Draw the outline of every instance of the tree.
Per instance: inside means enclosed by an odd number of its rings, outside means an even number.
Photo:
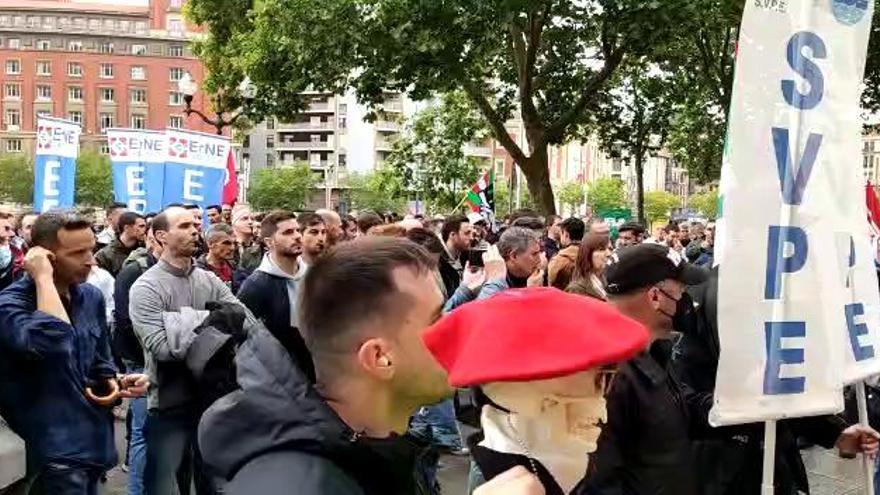
[[[103,207],[113,202],[113,184],[111,164],[109,158],[93,150],[83,150],[79,155],[76,161],[75,202],[79,205]]]
[[[395,143],[384,167],[400,186],[396,192],[399,198],[417,197],[426,201],[437,211],[447,212],[456,207],[466,192],[476,181],[480,173],[481,159],[464,155],[463,143],[484,139],[488,136],[482,116],[472,109],[463,93],[454,92],[443,95],[439,105],[431,106],[413,116],[404,136]]]
[[[393,212],[402,213],[406,207],[406,198],[401,197],[402,186],[397,180],[396,176],[385,169],[381,169],[365,174],[352,173],[345,181],[345,187],[349,188],[351,204],[351,208],[358,210],[370,210],[378,212]]]
[[[692,196],[689,200],[689,205],[696,210],[703,216],[708,219],[716,219],[718,211],[718,192],[715,190]]]
[[[624,208],[626,205],[624,188],[624,184],[620,179],[614,178],[601,178],[588,185],[587,192],[587,202],[594,214],[601,211]]]
[[[311,170],[307,163],[299,163],[291,167],[260,169],[254,175],[248,194],[249,203],[257,210],[267,211],[275,209],[283,209],[291,211],[297,211],[304,208],[310,191],[318,182],[318,178]]]
[[[8,154],[0,158],[0,200],[21,204],[30,204],[33,200],[33,193],[34,177],[33,162],[23,154]]]
[[[644,225],[651,226],[655,221],[670,218],[672,210],[681,206],[681,201],[679,197],[665,191],[651,191],[646,193],[644,198],[645,204],[645,217],[648,222]]]
[[[339,91],[353,87],[361,101],[380,109],[387,90],[406,91],[414,100],[423,100],[434,94],[461,90],[485,119],[489,129],[522,170],[537,206],[546,214],[556,211],[548,171],[548,145],[565,143],[587,119],[597,99],[606,91],[607,83],[626,57],[637,58],[666,43],[683,16],[704,15],[691,7],[691,0],[590,0],[575,2],[568,0],[448,0],[440,2],[417,0],[267,0],[254,2],[239,0],[190,0],[186,11],[191,21],[205,26],[210,34],[196,46],[210,74],[205,87],[225,95],[236,95],[235,84],[247,73],[258,94],[248,112],[254,116],[276,115],[284,119],[300,111],[306,103],[301,93],[309,88]],[[516,109],[522,121],[529,147],[522,147],[511,137],[505,125]]]
[[[580,206],[584,204],[584,196],[585,186],[578,182],[566,182],[559,187],[557,194],[561,205],[569,207],[572,210],[577,210]]]

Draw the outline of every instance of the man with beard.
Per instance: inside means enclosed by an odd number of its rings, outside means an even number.
[[[303,250],[301,230],[294,213],[285,211],[275,211],[264,217],[261,228],[261,236],[268,247],[268,251],[259,267],[244,283],[238,294],[239,299],[253,312],[254,316],[262,321],[273,336],[280,342],[309,380],[314,380],[314,369],[311,356],[307,349],[299,331],[298,302],[300,286],[309,266],[302,257]]]
[[[102,248],[96,253],[95,258],[98,266],[108,272],[114,277],[119,273],[125,261],[132,252],[143,244],[146,234],[146,222],[140,214],[131,211],[120,214],[116,227],[117,237],[111,240],[110,244]]]
[[[302,237],[303,252],[302,256],[307,265],[312,266],[320,255],[324,252],[327,244],[327,229],[324,219],[318,214],[306,212],[299,215],[297,221],[301,229]]]
[[[148,395],[148,415],[146,421],[147,456],[144,475],[145,493],[162,495],[173,493],[176,479],[182,493],[189,493],[190,477],[193,473],[197,494],[214,494],[209,477],[200,469],[201,459],[195,444],[195,435],[200,411],[199,394],[187,365],[203,343],[215,337],[220,338],[215,332],[197,329],[207,315],[208,302],[241,306],[228,287],[211,273],[195,267],[192,258],[196,250],[199,234],[192,213],[182,207],[171,207],[156,216],[151,224],[156,240],[162,248],[161,259],[136,280],[131,290],[129,314],[134,331],[143,347],[147,373],[152,380]],[[257,323],[248,314],[245,331]]]
[[[344,240],[350,240],[354,238],[354,236],[349,237],[349,233],[342,230],[342,220],[339,214],[333,210],[325,209],[318,209],[315,213],[321,216],[324,220],[327,232],[327,246],[331,247]],[[356,233],[356,221],[353,228]]]

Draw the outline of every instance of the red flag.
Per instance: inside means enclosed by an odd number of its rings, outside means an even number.
[[[868,219],[873,231],[876,233],[880,232],[880,203],[874,191],[874,188],[869,181],[865,186],[866,194],[866,202],[868,215]]]
[[[238,194],[238,186],[235,159],[232,150],[230,150],[227,159],[227,168],[226,181],[224,185],[223,198],[223,204],[235,205]]]

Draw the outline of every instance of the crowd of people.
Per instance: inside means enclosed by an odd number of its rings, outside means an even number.
[[[716,317],[717,271],[713,269],[714,223],[671,222],[650,232],[636,221],[612,227],[600,218],[543,216],[521,209],[495,223],[476,213],[435,217],[276,211],[258,213],[243,205],[171,205],[157,214],[141,215],[114,203],[99,226],[75,212],[0,214],[0,414],[27,445],[27,474],[7,494],[96,495],[107,471],[121,462],[128,473],[127,494],[435,494],[441,491],[436,472],[443,453],[471,457],[468,492],[480,495],[758,494],[761,480],[762,425],[711,428],[708,423],[719,351]],[[838,449],[843,457],[877,453],[878,433],[834,415],[778,422],[776,494],[791,495],[809,491],[799,441]],[[125,458],[116,459],[114,410],[126,419]]]

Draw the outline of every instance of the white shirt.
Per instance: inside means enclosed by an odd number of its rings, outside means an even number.
[[[105,303],[106,316],[108,327],[112,326],[114,319],[114,308],[115,310],[114,295],[115,281],[113,276],[105,270],[97,266],[93,266],[86,282],[98,288],[102,293]]]

